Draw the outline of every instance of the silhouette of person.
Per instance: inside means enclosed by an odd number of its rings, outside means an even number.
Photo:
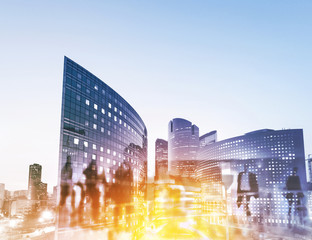
[[[71,165],[71,157],[67,155],[67,159],[65,164],[61,171],[61,194],[59,206],[60,204],[61,208],[65,203],[66,202],[66,198],[69,196],[72,183],[72,170],[73,172]]]
[[[98,177],[96,161],[94,160],[92,160],[89,165],[83,172],[83,173],[86,177],[86,195],[91,199],[92,217],[93,221],[96,223],[98,222],[99,214],[99,198],[100,194],[98,189],[97,188]]]
[[[130,214],[132,213],[131,196],[133,178],[133,174],[130,166],[127,162],[123,162],[120,167],[116,170],[115,176],[116,180],[114,184],[112,184],[111,189],[111,197],[115,203],[116,204],[114,210],[114,224],[117,229],[118,225],[118,218],[120,217],[121,213],[122,205],[125,205],[126,209],[126,221],[128,225],[130,222]]]
[[[238,193],[237,204],[239,209],[241,205],[244,197],[245,195],[246,199],[246,212],[247,216],[251,216],[249,205],[250,199],[253,195],[253,197],[258,198],[259,196],[259,191],[257,179],[255,174],[248,171],[248,166],[246,163],[244,166],[244,172],[240,172],[238,176],[238,182],[237,193]]]
[[[83,222],[83,213],[85,194],[84,186],[79,180],[74,186],[72,191],[71,200],[72,211],[71,216],[71,225],[74,226],[78,223],[78,224],[82,224]]]
[[[301,199],[305,196],[304,195],[301,191],[302,190],[301,185],[300,178],[301,177],[297,176],[297,167],[294,167],[293,170],[293,174],[287,178],[286,186],[286,190],[291,191],[286,194],[286,198],[288,201],[289,208],[288,215],[290,216],[291,214],[292,206],[294,202],[295,202],[298,207],[301,203]]]

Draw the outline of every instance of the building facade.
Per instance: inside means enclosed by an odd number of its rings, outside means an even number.
[[[168,176],[168,142],[165,140],[161,139],[157,139],[155,143],[155,180],[157,180],[166,179]]]
[[[119,94],[98,78],[88,71],[65,56],[63,83],[61,130],[59,162],[59,186],[63,183],[70,184],[85,183],[89,176],[83,172],[92,164],[94,164],[98,175],[102,177],[102,181],[108,184],[113,184],[117,181],[116,177],[117,171],[125,164],[131,168],[133,180],[133,185],[131,182],[133,198],[138,195],[144,196],[145,187],[144,186],[147,176],[147,130],[144,123],[141,118],[128,102],[122,98]],[[58,187],[59,195],[63,191]],[[66,174],[66,168],[70,173]]]
[[[28,191],[28,198],[31,200],[46,200],[47,196],[47,184],[41,182],[42,170],[42,166],[38,164],[33,164],[29,166],[29,172]]]
[[[199,137],[199,144],[200,148],[205,147],[205,146],[210,144],[213,143],[217,142],[217,131],[215,130],[213,131],[212,131]]]
[[[310,153],[306,161],[307,178],[307,181],[312,184],[312,156]]]
[[[197,159],[197,153],[199,146],[199,128],[193,124],[189,121],[181,118],[175,118],[169,122],[168,129],[168,170],[170,175],[176,175],[181,174],[177,170],[177,166],[183,165],[183,161],[193,161]]]
[[[293,175],[295,168],[300,179],[301,188],[304,192],[307,186],[305,164],[303,133],[302,129],[276,130],[264,129],[245,134],[245,135],[236,137],[213,143],[201,148],[198,153],[198,157],[201,161],[197,169],[197,176],[200,181],[216,188],[222,185],[226,177],[231,180],[230,186],[228,192],[230,207],[229,212],[235,216],[244,216],[245,212],[237,206],[238,194],[238,175],[246,171],[243,169],[247,167],[248,171],[256,176],[258,187],[259,185],[259,197],[253,199],[250,205],[252,216],[256,217],[257,221],[264,221],[269,224],[286,224],[290,221],[295,221],[288,218],[289,208],[287,197],[287,184],[289,177]]]

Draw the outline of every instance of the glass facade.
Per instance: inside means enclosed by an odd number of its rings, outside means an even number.
[[[253,221],[263,222],[274,225],[279,224],[286,224],[297,220],[293,219],[289,219],[289,211],[294,211],[289,209],[293,203],[289,205],[290,201],[289,192],[296,194],[307,189],[307,182],[305,168],[305,160],[303,138],[303,129],[275,130],[264,129],[248,133],[242,136],[232,138],[210,144],[201,148],[198,153],[199,163],[197,169],[197,177],[202,183],[210,185],[210,191],[214,190],[221,195],[222,184],[229,179],[228,202],[231,202],[229,212],[233,215],[237,216],[245,214],[237,202],[241,193],[238,189],[244,185],[241,176],[250,176],[255,176],[254,180],[257,190],[251,191],[256,193],[250,204],[250,211],[247,215],[251,214],[254,218]],[[292,188],[288,179],[295,179],[300,187]],[[304,195],[302,204],[307,201],[307,196]],[[250,191],[250,189],[245,189],[242,192]]]
[[[176,175],[181,174],[177,170],[177,166],[182,165],[184,160],[192,161],[196,160],[197,151],[199,147],[199,128],[195,125],[188,121],[184,119],[179,118],[175,118],[169,122],[168,129],[168,166],[169,174]]]
[[[59,162],[59,201],[63,201],[64,205],[70,205],[70,193],[65,189],[71,189],[74,187],[81,187],[81,191],[86,191],[86,195],[88,195],[88,187],[95,175],[97,180],[94,190],[99,194],[98,200],[100,205],[98,208],[110,206],[103,203],[107,202],[114,203],[114,196],[109,196],[108,189],[113,189],[116,184],[120,183],[121,179],[123,166],[130,170],[129,189],[131,197],[129,201],[133,202],[139,199],[144,199],[145,189],[145,182],[147,178],[147,130],[143,121],[133,108],[116,92],[101,80],[85,69],[65,56],[63,84],[61,128]],[[101,214],[95,219],[101,222]],[[93,196],[86,196],[86,202]],[[84,215],[84,222],[88,221]],[[88,211],[85,206],[83,211]]]
[[[155,178],[156,180],[165,179],[168,177],[168,142],[165,140],[161,139],[157,139],[155,143]]]

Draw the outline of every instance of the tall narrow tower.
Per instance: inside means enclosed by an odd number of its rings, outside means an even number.
[[[189,121],[181,118],[175,118],[169,122],[168,129],[168,169],[170,175],[176,175],[181,174],[181,169],[183,172],[183,163],[189,164],[187,161],[192,161],[196,160],[197,151],[199,147],[199,128],[193,124]]]

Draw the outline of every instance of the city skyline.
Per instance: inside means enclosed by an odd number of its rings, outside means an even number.
[[[267,4],[240,2],[226,5],[200,2],[192,5],[186,2],[172,3],[141,3],[133,2],[120,5],[116,3],[96,3],[92,5],[81,3],[75,5],[58,3],[43,5],[36,2],[22,3],[18,6],[13,3],[5,3],[1,11],[1,21],[11,23],[1,26],[3,30],[1,67],[2,77],[6,87],[2,88],[0,96],[3,113],[1,148],[3,166],[0,180],[10,190],[27,189],[28,166],[35,162],[43,166],[42,181],[48,183],[49,193],[57,181],[57,167],[59,147],[59,131],[61,115],[62,56],[66,55],[88,69],[118,92],[140,113],[149,131],[149,142],[148,157],[150,166],[154,165],[154,143],[157,138],[167,139],[167,122],[174,118],[186,118],[202,128],[200,135],[217,129],[219,141],[263,128],[281,129],[286,128],[303,128],[306,156],[312,153],[312,137],[311,114],[309,110],[309,93],[312,86],[309,69],[311,61],[310,31],[311,19],[310,13],[311,3],[305,2],[300,5],[283,1]],[[86,18],[80,18],[85,13]]]

